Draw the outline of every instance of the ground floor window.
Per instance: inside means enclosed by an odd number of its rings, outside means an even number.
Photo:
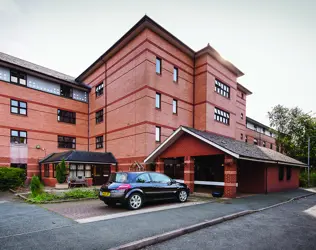
[[[288,166],[287,166],[286,170],[287,172],[287,180],[290,180],[292,175],[292,167]]]
[[[284,168],[285,167],[281,166],[279,168],[279,181],[283,181],[284,177]]]
[[[85,164],[70,164],[69,171],[69,176],[70,178],[74,178],[78,177],[79,178],[85,177],[86,178],[90,178],[91,176],[91,165]]]
[[[49,177],[49,164],[44,164],[44,177]]]
[[[11,162],[10,167],[16,168],[20,168],[26,170],[27,168],[27,164],[13,163],[12,164]]]

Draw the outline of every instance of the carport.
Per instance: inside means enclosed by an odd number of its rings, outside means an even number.
[[[207,191],[209,187],[224,187],[224,197],[236,197],[237,192],[256,193],[265,193],[290,189],[294,189],[299,187],[299,167],[306,167],[305,164],[275,151],[265,148],[250,144],[220,135],[187,127],[181,126],[146,158],[144,162],[147,164],[155,163],[157,172],[162,172],[179,181],[187,184],[190,188],[192,192],[196,190],[203,190]]]

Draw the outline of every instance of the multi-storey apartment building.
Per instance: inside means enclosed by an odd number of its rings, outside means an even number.
[[[158,149],[184,126],[232,140],[231,142],[239,141],[243,146],[246,141],[262,146],[274,143],[274,137],[264,133],[271,130],[246,116],[246,98],[251,92],[236,80],[244,74],[237,67],[222,58],[209,44],[204,48],[196,52],[151,19],[145,16],[136,24],[119,40],[78,77],[74,78],[2,53],[0,57],[0,105],[1,165],[27,164],[28,178],[41,171],[45,184],[55,184],[54,167],[62,157],[67,158],[70,154],[57,153],[71,149],[102,153],[110,152],[116,157],[117,165],[115,169],[110,167],[104,172],[98,172],[98,165],[89,165],[93,159],[82,162],[72,161],[74,165],[69,168],[73,175],[84,175],[89,179],[98,176],[108,176],[108,172],[112,170],[130,170],[131,165],[136,162],[144,165],[144,161],[150,165],[148,160],[155,161],[150,155]],[[181,177],[186,182],[185,157],[181,157],[180,163],[182,171]],[[297,171],[295,169],[295,180],[286,187],[298,187]],[[253,125],[265,129],[258,138]],[[191,175],[190,184],[193,190],[192,174],[195,170],[188,170]],[[158,163],[155,170],[164,172]],[[41,169],[38,165],[39,159],[43,159]],[[111,159],[109,164],[116,160]],[[270,138],[262,140],[266,136]]]

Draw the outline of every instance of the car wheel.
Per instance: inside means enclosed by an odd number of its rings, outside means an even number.
[[[181,190],[178,194],[178,198],[179,202],[183,202],[187,201],[188,197],[188,195],[186,191],[185,190]]]
[[[134,193],[130,195],[127,202],[128,207],[130,210],[134,210],[138,209],[142,206],[143,202],[143,199],[141,194],[139,193]]]

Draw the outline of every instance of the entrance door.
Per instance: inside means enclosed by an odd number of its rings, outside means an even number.
[[[111,168],[110,165],[94,165],[93,168],[93,185],[101,185],[105,184],[108,180],[111,172]]]

